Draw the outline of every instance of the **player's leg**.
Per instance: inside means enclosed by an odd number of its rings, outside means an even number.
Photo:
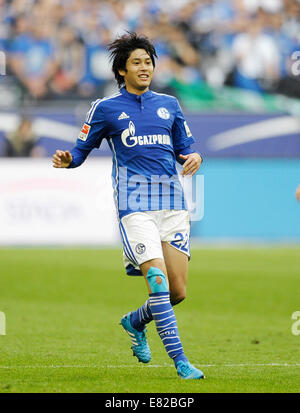
[[[161,211],[160,233],[161,237],[164,259],[168,275],[170,285],[171,301],[174,306],[184,299],[186,295],[186,287],[188,272],[188,262],[190,255],[190,220],[188,211],[184,210],[174,210],[172,211]]]
[[[163,272],[166,278],[167,284],[168,285],[169,285],[168,280],[168,276],[166,266],[163,258],[156,258],[147,261],[141,264],[140,267],[142,274],[143,275],[147,285],[148,293],[151,294],[152,292],[151,288],[148,281],[147,276],[148,272],[152,266],[153,267],[157,268],[162,272]]]
[[[151,266],[161,269],[166,275],[170,293],[170,299],[172,306],[178,304],[186,298],[186,289],[188,270],[188,256],[174,248],[168,242],[162,242],[162,246],[164,259],[156,259],[154,264],[153,260],[145,262],[142,266],[144,274],[146,275]],[[152,321],[151,312],[149,305],[149,300],[147,300],[145,304],[139,309],[137,311],[135,315],[136,319],[135,325],[138,330],[139,328],[139,322],[144,325],[151,321]],[[151,293],[149,285],[145,275],[145,279],[147,284],[148,292]]]
[[[139,308],[137,310],[130,313],[130,323],[136,330],[141,331],[145,330],[145,326],[153,320],[151,308],[150,303],[149,297],[144,304]],[[167,274],[165,265],[164,260],[160,258],[156,258],[148,261],[140,265],[141,272],[144,276],[149,294],[151,293],[151,289],[148,282],[146,275],[147,275],[149,269],[153,266],[160,269],[164,274]]]
[[[149,294],[149,298],[143,306],[139,309],[126,315],[122,318],[121,323],[131,337],[133,353],[138,357],[139,361],[147,362],[150,361],[151,353],[145,338],[145,325],[153,319],[155,320],[156,327],[168,354],[174,360],[178,374],[183,378],[189,379],[191,378],[196,379],[204,377],[202,372],[189,364],[184,354],[178,333],[177,322],[170,299],[170,295],[168,281],[168,276],[164,260],[160,236],[155,216],[157,214],[143,213],[136,213],[122,219],[121,231],[124,247],[128,260],[132,263],[125,267],[128,269],[130,265],[136,271],[138,265],[146,280]]]
[[[185,379],[199,379],[204,377],[203,373],[190,364],[184,353],[183,347],[179,335],[176,317],[170,299],[170,293],[166,267],[163,260],[154,259],[140,265],[141,270],[145,278],[149,293],[149,304],[153,319],[154,319],[157,331],[161,339],[166,351],[169,356],[173,360],[179,376]]]
[[[188,273],[188,257],[186,254],[170,245],[168,242],[162,242],[162,246],[164,257],[164,261],[166,269],[168,276],[170,295],[171,302],[173,306],[179,303],[186,298],[186,288]]]
[[[189,247],[190,223],[188,211],[177,211],[161,211],[160,233],[162,242],[162,246],[164,257],[164,261],[168,278],[172,306],[180,302],[186,297],[186,289],[188,269],[188,262],[190,255]],[[186,360],[181,360],[177,363],[175,363],[178,374],[183,378],[203,378],[204,376],[202,372],[194,367]]]
[[[161,261],[162,269],[165,270],[159,233],[155,222],[153,218],[145,213],[141,212],[131,214],[122,218],[120,225],[120,229],[123,242],[124,257],[124,264],[128,275],[142,275],[139,265],[154,258],[160,259]],[[130,337],[132,344],[133,355],[137,357],[139,361],[146,363],[150,361],[151,357],[150,349],[147,343],[145,326],[153,320],[149,298],[142,306],[135,311],[131,311],[122,317],[121,324]]]

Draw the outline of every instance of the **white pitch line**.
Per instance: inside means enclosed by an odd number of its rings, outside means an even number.
[[[0,369],[18,369],[53,368],[53,369],[57,368],[100,368],[98,369],[107,368],[133,368],[142,367],[142,365],[100,365],[102,366],[94,365],[37,365],[1,366],[0,364]],[[242,363],[240,364],[207,364],[195,365],[198,367],[300,367],[300,363],[258,363],[254,364],[248,363]],[[148,365],[147,368],[160,368],[173,367],[173,365],[164,364],[166,365]]]

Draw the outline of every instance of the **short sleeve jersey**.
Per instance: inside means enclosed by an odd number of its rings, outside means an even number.
[[[188,147],[195,141],[183,116],[178,100],[173,96],[157,93],[149,90],[141,95],[130,94],[124,86],[118,93],[107,98],[96,100],[92,105],[76,143],[77,148],[88,150],[99,147],[103,139],[107,139],[112,155],[113,163],[112,174],[115,202],[120,218],[129,213],[140,211],[168,209],[186,209],[182,187],[180,183],[176,167],[176,156],[184,149]]]

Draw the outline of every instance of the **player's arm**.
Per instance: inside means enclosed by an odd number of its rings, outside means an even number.
[[[70,152],[68,151],[56,150],[56,153],[52,156],[53,167],[58,168],[68,168],[68,167],[72,161],[72,156]]]
[[[53,163],[53,167],[58,168],[75,168],[79,166],[84,162],[91,150],[92,149],[86,150],[83,149],[76,146],[70,151],[72,152],[67,151],[57,150],[52,159]]]
[[[179,153],[179,158],[183,160],[184,162],[182,166],[182,170],[181,174],[184,176],[189,175],[193,175],[197,172],[200,167],[203,160],[201,155],[197,152],[193,152],[185,155],[181,153],[180,155]],[[190,147],[188,149],[192,150]]]
[[[81,165],[85,160],[93,148],[99,148],[102,141],[107,134],[106,123],[104,114],[102,110],[100,101],[97,101],[92,104],[92,108],[88,113],[84,124],[77,139],[75,147],[70,152],[68,151],[57,150],[52,159],[54,168],[75,168]]]
[[[196,152],[191,146],[195,141],[187,124],[182,113],[179,103],[176,98],[176,114],[173,125],[172,130],[173,139],[174,145],[174,150],[177,162],[178,162],[183,166],[181,174],[184,176],[187,175],[193,175],[197,172],[200,167],[203,160],[202,155]]]

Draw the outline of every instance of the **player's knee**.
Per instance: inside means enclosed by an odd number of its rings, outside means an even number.
[[[163,271],[158,268],[154,267],[150,267],[150,269],[148,270],[146,278],[147,278],[150,288],[152,293],[162,292],[166,292],[169,291],[168,286],[168,285],[165,274],[164,275]]]
[[[170,298],[170,299],[172,306],[176,305],[183,301],[186,297],[186,292],[184,291],[179,291],[181,292],[172,293],[171,291]]]

